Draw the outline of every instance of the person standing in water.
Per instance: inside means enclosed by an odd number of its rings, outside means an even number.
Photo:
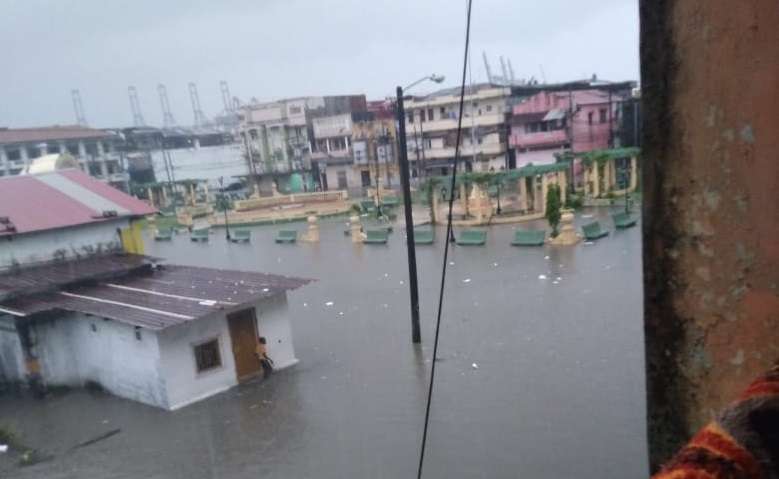
[[[267,351],[267,341],[265,337],[259,336],[256,348],[256,355],[257,355],[263,370],[263,377],[266,378],[273,372],[273,360],[268,356]]]

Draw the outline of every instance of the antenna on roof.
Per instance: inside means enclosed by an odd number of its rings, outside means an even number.
[[[145,126],[145,122],[141,111],[140,106],[137,90],[135,86],[128,86],[128,93],[131,111],[133,116],[133,122],[134,126],[139,127]]]
[[[205,125],[207,121],[203,112],[200,105],[199,95],[198,93],[196,84],[194,82],[190,82],[188,85],[191,103],[193,108],[194,124],[195,127],[200,127]]]
[[[71,92],[74,110],[76,121],[79,126],[87,126],[87,122],[85,117],[83,105],[80,93],[78,89],[72,89]]]
[[[483,59],[487,76],[488,82],[488,83],[492,84],[493,82],[493,78],[491,70],[487,56],[485,51],[483,51]]]
[[[163,128],[171,128],[175,126],[175,121],[171,112],[166,87],[162,84],[158,84],[158,91],[163,117]]]

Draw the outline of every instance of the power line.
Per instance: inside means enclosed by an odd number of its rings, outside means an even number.
[[[447,228],[440,287],[431,369],[426,408],[423,433],[418,469],[417,479],[422,479],[424,459],[431,407],[432,397],[436,367],[443,302],[449,248],[452,231],[452,215],[458,163],[462,130],[462,123],[466,82],[466,77],[468,69],[472,0],[468,0],[466,26],[465,47],[460,97],[456,147],[453,163],[447,221]]]

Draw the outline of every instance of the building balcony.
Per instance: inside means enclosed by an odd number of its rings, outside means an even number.
[[[503,144],[496,143],[486,144],[470,146],[461,146],[460,153],[461,158],[470,157],[474,155],[500,155],[505,153],[505,149]],[[455,147],[445,147],[443,148],[428,148],[424,149],[424,158],[427,160],[442,159],[449,159],[455,156]],[[409,159],[415,162],[417,158],[415,149],[409,149]],[[422,149],[420,149],[419,154],[420,160],[423,156]]]
[[[332,150],[329,152],[323,151],[319,151],[311,153],[311,161],[325,162],[328,164],[338,164],[349,163],[353,161],[353,152],[352,148],[345,148],[347,149],[336,150]]]
[[[510,143],[512,147],[521,148],[526,148],[548,146],[552,147],[567,143],[569,142],[566,130],[555,130],[551,131],[530,133],[520,132],[512,132],[510,139]]]
[[[435,132],[451,130],[456,130],[458,126],[458,121],[456,117],[422,122],[416,121],[413,123],[406,122],[406,129],[407,135],[413,135],[414,129],[419,130],[421,124],[421,130],[426,133],[429,132]],[[504,123],[505,119],[503,114],[489,114],[485,115],[478,115],[474,117],[464,117],[462,124],[463,128],[469,128],[473,126],[478,127],[483,127],[500,125]]]

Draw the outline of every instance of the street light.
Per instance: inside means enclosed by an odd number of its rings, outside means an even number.
[[[220,201],[218,202],[223,210],[224,214],[225,227],[226,231],[226,238],[229,242],[231,238],[230,233],[228,221],[228,216],[227,211],[228,207],[228,203],[225,195],[223,181],[224,179],[221,175],[218,180],[220,187]]]
[[[399,166],[404,202],[404,210],[408,258],[412,329],[412,343],[421,343],[419,312],[419,300],[415,248],[414,231],[411,201],[408,157],[406,135],[404,100],[404,91],[409,89],[427,80],[440,84],[444,81],[445,77],[441,75],[431,74],[409,84],[405,88],[398,86],[396,91],[397,97],[397,109],[396,113],[398,124],[399,154]]]

